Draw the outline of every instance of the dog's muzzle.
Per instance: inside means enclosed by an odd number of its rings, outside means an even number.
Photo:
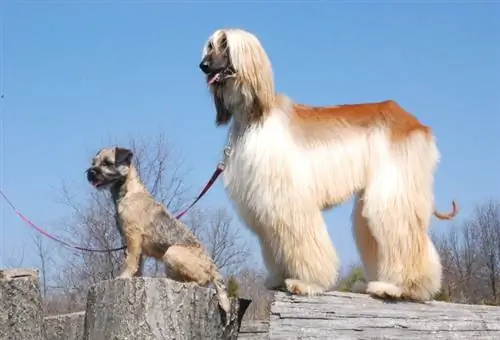
[[[86,175],[87,179],[89,182],[93,182],[96,181],[97,177],[97,172],[95,168],[88,168],[86,171]]]
[[[214,55],[216,56],[206,55],[202,60],[199,65],[199,67],[203,73],[207,76],[207,81],[209,85],[219,82],[223,81],[231,75],[231,65],[227,58],[223,55]]]
[[[210,76],[211,76],[225,72],[226,68],[227,68],[226,65],[217,65],[216,63],[212,63],[206,59],[204,59],[199,65],[200,68],[205,75]]]
[[[199,65],[199,67],[202,71],[204,73],[207,75],[212,73],[210,62],[208,60],[204,59],[204,61],[203,59]]]

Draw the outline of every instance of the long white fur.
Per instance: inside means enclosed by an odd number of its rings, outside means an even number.
[[[292,120],[292,101],[285,97],[275,94],[271,64],[260,43],[252,34],[238,29],[217,30],[209,39],[215,47],[224,33],[237,76],[234,85],[225,89],[225,100],[234,107],[230,133],[233,151],[227,162],[224,177],[226,189],[246,225],[259,237],[263,258],[269,273],[266,285],[269,289],[284,286],[290,291],[299,294],[316,294],[332,288],[338,277],[339,260],[330,240],[322,214],[326,202],[333,207],[356,195],[353,217],[353,231],[364,266],[368,285],[358,289],[379,296],[400,297],[404,294],[417,299],[428,299],[440,289],[441,265],[436,251],[426,232],[434,210],[433,175],[440,157],[434,138],[417,131],[395,145],[388,129],[383,126],[362,128],[346,125],[330,125],[324,128],[330,132],[314,139],[314,131],[309,131]],[[249,104],[257,96],[266,108],[265,117],[258,123],[249,123]],[[208,52],[205,46],[204,55]]]

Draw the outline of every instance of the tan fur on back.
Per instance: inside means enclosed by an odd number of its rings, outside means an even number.
[[[458,212],[454,202],[453,213],[446,215],[435,212],[433,189],[434,173],[440,157],[432,131],[394,101],[324,107],[316,107],[295,103],[286,96],[275,93],[270,61],[258,39],[250,33],[239,29],[223,29],[215,32],[208,40],[214,47],[213,51],[204,48],[204,53],[218,53],[217,44],[225,37],[235,72],[234,79],[209,87],[215,99],[221,102],[230,114],[221,124],[233,123],[229,129],[233,151],[227,162],[224,177],[225,188],[246,224],[259,238],[263,257],[269,274],[266,284],[269,289],[284,287],[293,294],[316,294],[332,288],[337,280],[339,261],[327,231],[322,212],[356,196],[353,214],[353,231],[358,249],[364,265],[367,279],[366,292],[381,297],[427,300],[439,291],[441,283],[441,266],[439,257],[427,233],[432,214],[440,218],[451,218]]]

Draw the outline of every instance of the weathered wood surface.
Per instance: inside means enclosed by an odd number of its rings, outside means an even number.
[[[12,279],[26,277],[30,277],[35,279],[38,280],[38,271],[37,269],[25,268],[11,268],[9,269],[0,269],[0,279]]]
[[[269,321],[265,320],[252,320],[250,321],[246,321],[242,323],[238,337],[238,340],[264,340],[268,339],[269,325]]]
[[[407,302],[392,303],[374,299],[366,295],[348,293],[330,292],[322,296],[308,297],[290,296],[281,292],[275,294],[275,299],[271,307],[269,334],[269,339],[395,339],[468,339],[500,339],[500,308],[491,306],[454,304],[434,301],[423,304]]]
[[[88,295],[83,340],[129,340],[210,339],[237,339],[238,331],[242,315],[248,306],[248,300],[244,301],[233,300],[229,322],[226,327],[225,313],[219,307],[217,297],[214,290],[201,287],[193,283],[181,283],[165,278],[138,277],[131,279],[119,279],[103,281],[91,287]],[[240,311],[240,301],[243,305]]]
[[[58,315],[47,316],[45,317],[46,339],[49,340],[83,340],[85,313],[83,310],[82,312],[78,312]]]
[[[38,271],[31,269],[10,269],[0,271],[0,339],[17,340],[38,340],[45,339],[45,330],[43,320],[43,309],[38,277]]]

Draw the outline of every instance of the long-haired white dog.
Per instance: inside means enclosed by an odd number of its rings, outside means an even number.
[[[447,215],[434,211],[433,182],[439,154],[431,129],[423,124],[393,101],[325,107],[313,107],[295,103],[290,99],[275,92],[271,63],[260,42],[252,33],[239,29],[222,29],[214,32],[205,45],[202,60],[199,66],[205,75],[215,104],[217,126],[232,123],[229,136],[232,152],[227,160],[224,180],[226,188],[244,222],[259,237],[263,258],[269,274],[265,284],[268,289],[284,288],[294,294],[317,294],[333,288],[338,275],[339,261],[328,234],[321,212],[356,196],[353,214],[353,231],[368,282],[361,290],[374,296],[399,299],[427,300],[439,291],[441,283],[441,263],[435,248],[428,235],[428,228],[432,214],[441,219],[452,219],[459,210],[453,201],[453,211]]]

